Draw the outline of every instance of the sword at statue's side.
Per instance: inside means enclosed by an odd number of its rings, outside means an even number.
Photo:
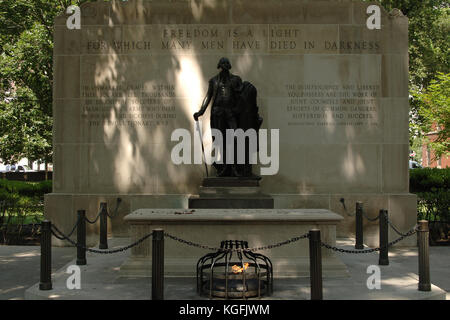
[[[197,129],[199,136],[201,144],[203,160],[204,160],[205,168],[206,172],[206,176],[209,177],[207,165],[206,160],[206,156],[204,150],[204,146],[203,142],[202,135],[200,127],[199,122],[198,120],[195,120]]]

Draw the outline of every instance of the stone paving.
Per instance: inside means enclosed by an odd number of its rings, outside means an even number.
[[[53,248],[53,290],[43,291],[38,290],[39,272],[39,247],[0,246],[0,299],[103,299],[108,300],[151,299],[151,278],[127,278],[119,277],[120,266],[130,252],[118,253],[111,255],[93,254],[87,253],[87,266],[81,266],[81,290],[67,290],[66,281],[69,275],[65,273],[68,266],[74,264],[75,248]],[[347,278],[323,279],[324,299],[337,300],[410,299],[445,299],[446,291],[450,291],[450,273],[448,269],[450,262],[450,247],[430,247],[431,278],[433,285],[431,292],[421,292],[417,290],[417,248],[393,248],[389,254],[390,266],[381,266],[381,290],[368,290],[366,283],[369,276],[366,272],[369,265],[377,265],[378,259],[377,253],[365,254],[340,254],[339,258],[347,265],[351,277]],[[297,279],[275,279],[273,296],[263,299],[285,300],[310,299],[309,278],[299,278]],[[165,283],[165,299],[186,299],[190,300],[205,299],[196,295],[194,278],[166,278]],[[129,238],[109,239],[110,248],[119,247],[129,243]],[[353,239],[338,239],[337,245],[348,249],[352,248]]]

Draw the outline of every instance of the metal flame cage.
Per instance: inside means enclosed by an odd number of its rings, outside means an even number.
[[[221,242],[220,249],[216,252],[207,254],[199,259],[197,263],[197,291],[199,295],[226,299],[233,298],[240,298],[244,299],[253,297],[270,296],[273,291],[273,270],[272,263],[268,257],[248,250],[248,242],[239,240],[226,240]]]

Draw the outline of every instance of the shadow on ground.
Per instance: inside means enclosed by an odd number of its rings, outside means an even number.
[[[0,245],[0,300],[24,300],[24,291],[39,281],[40,273],[40,246],[8,246]],[[74,259],[76,255],[75,248],[58,248],[54,247],[52,251],[52,272],[55,272]]]

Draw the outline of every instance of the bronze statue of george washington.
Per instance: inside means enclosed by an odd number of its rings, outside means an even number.
[[[196,121],[203,115],[212,100],[211,116],[210,121],[211,129],[218,129],[222,134],[223,139],[225,142],[226,132],[227,129],[241,129],[245,130],[252,128],[258,131],[263,119],[259,116],[256,101],[257,90],[250,82],[242,82],[240,77],[230,73],[231,65],[230,61],[226,58],[221,58],[216,67],[221,71],[217,75],[210,79],[207,93],[201,106],[200,110],[193,115]],[[248,153],[248,145],[249,141],[247,140],[245,160],[245,164],[241,165],[237,164],[235,152],[235,161],[231,165],[225,162],[227,149],[233,146],[227,146],[224,142],[222,156],[223,163],[213,163],[219,177],[249,177],[253,175]],[[236,146],[234,142],[234,150],[236,151]]]

